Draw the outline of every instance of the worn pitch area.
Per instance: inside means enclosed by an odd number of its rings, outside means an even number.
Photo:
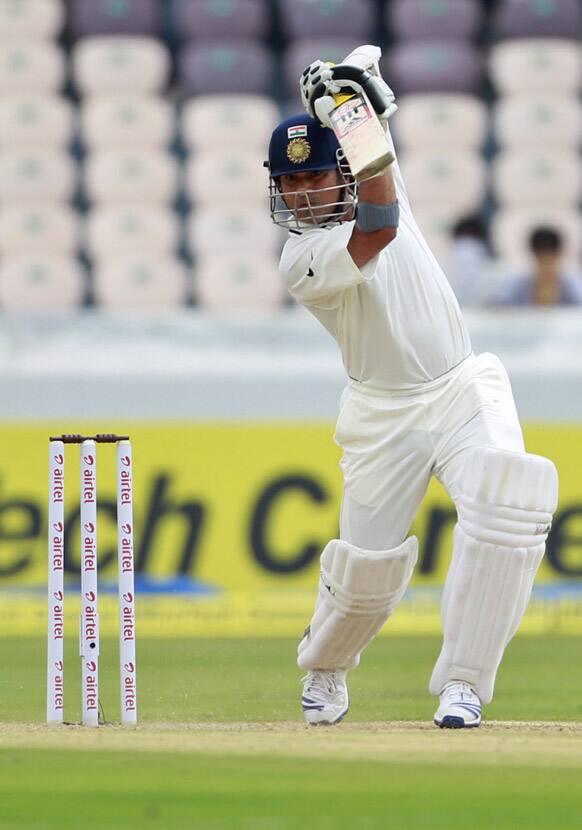
[[[24,723],[0,724],[0,748],[55,749],[187,753],[207,755],[230,755],[273,756],[310,759],[328,758],[331,752],[344,760],[391,761],[410,762],[452,760],[497,764],[501,762],[526,766],[570,765],[582,768],[582,723],[495,721],[486,722],[479,730],[440,730],[429,722],[389,722],[346,723],[330,728],[310,728],[299,722],[271,722],[152,724],[129,729],[107,724],[96,730],[75,725],[51,726]]]

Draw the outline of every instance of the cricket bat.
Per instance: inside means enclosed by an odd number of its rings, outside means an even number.
[[[364,92],[350,95],[334,95],[337,106],[329,115],[332,128],[340,145],[344,152],[354,178],[359,181],[381,173],[395,160],[385,132],[371,104]]]

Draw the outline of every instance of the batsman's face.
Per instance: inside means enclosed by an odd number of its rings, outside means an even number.
[[[343,186],[338,171],[334,169],[322,171],[308,171],[282,175],[279,181],[282,197],[289,210],[302,222],[317,224],[330,216],[330,206],[334,205],[342,199],[342,192]]]

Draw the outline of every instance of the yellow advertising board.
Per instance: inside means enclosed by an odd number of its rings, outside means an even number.
[[[332,423],[182,423],[110,423],[3,425],[0,430],[0,615],[8,630],[21,631],[44,624],[43,611],[28,605],[31,590],[38,598],[47,576],[46,526],[49,434],[56,432],[125,432],[131,435],[134,458],[136,574],[145,627],[152,635],[169,627],[177,633],[296,633],[304,624],[316,590],[319,552],[337,532],[341,487],[339,452],[332,439]],[[538,583],[551,591],[565,585],[582,586],[582,425],[532,425],[525,431],[528,450],[551,457],[560,473],[560,502]],[[401,613],[403,628],[428,630],[439,626],[435,598],[444,579],[450,555],[455,510],[439,484],[433,481],[412,529],[420,541],[420,557],[413,583],[413,610]],[[97,450],[97,487],[100,503],[98,529],[100,577],[106,588],[114,583],[116,571],[115,452],[104,445]],[[65,489],[66,521],[65,569],[72,584],[79,578],[79,449],[74,445],[67,450]]]

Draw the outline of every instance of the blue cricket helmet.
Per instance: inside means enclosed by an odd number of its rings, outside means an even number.
[[[309,171],[337,169],[338,163],[337,151],[341,148],[334,134],[329,128],[323,127],[316,119],[304,113],[287,118],[276,127],[272,134],[269,146],[268,161],[270,175],[274,179],[286,174]]]

